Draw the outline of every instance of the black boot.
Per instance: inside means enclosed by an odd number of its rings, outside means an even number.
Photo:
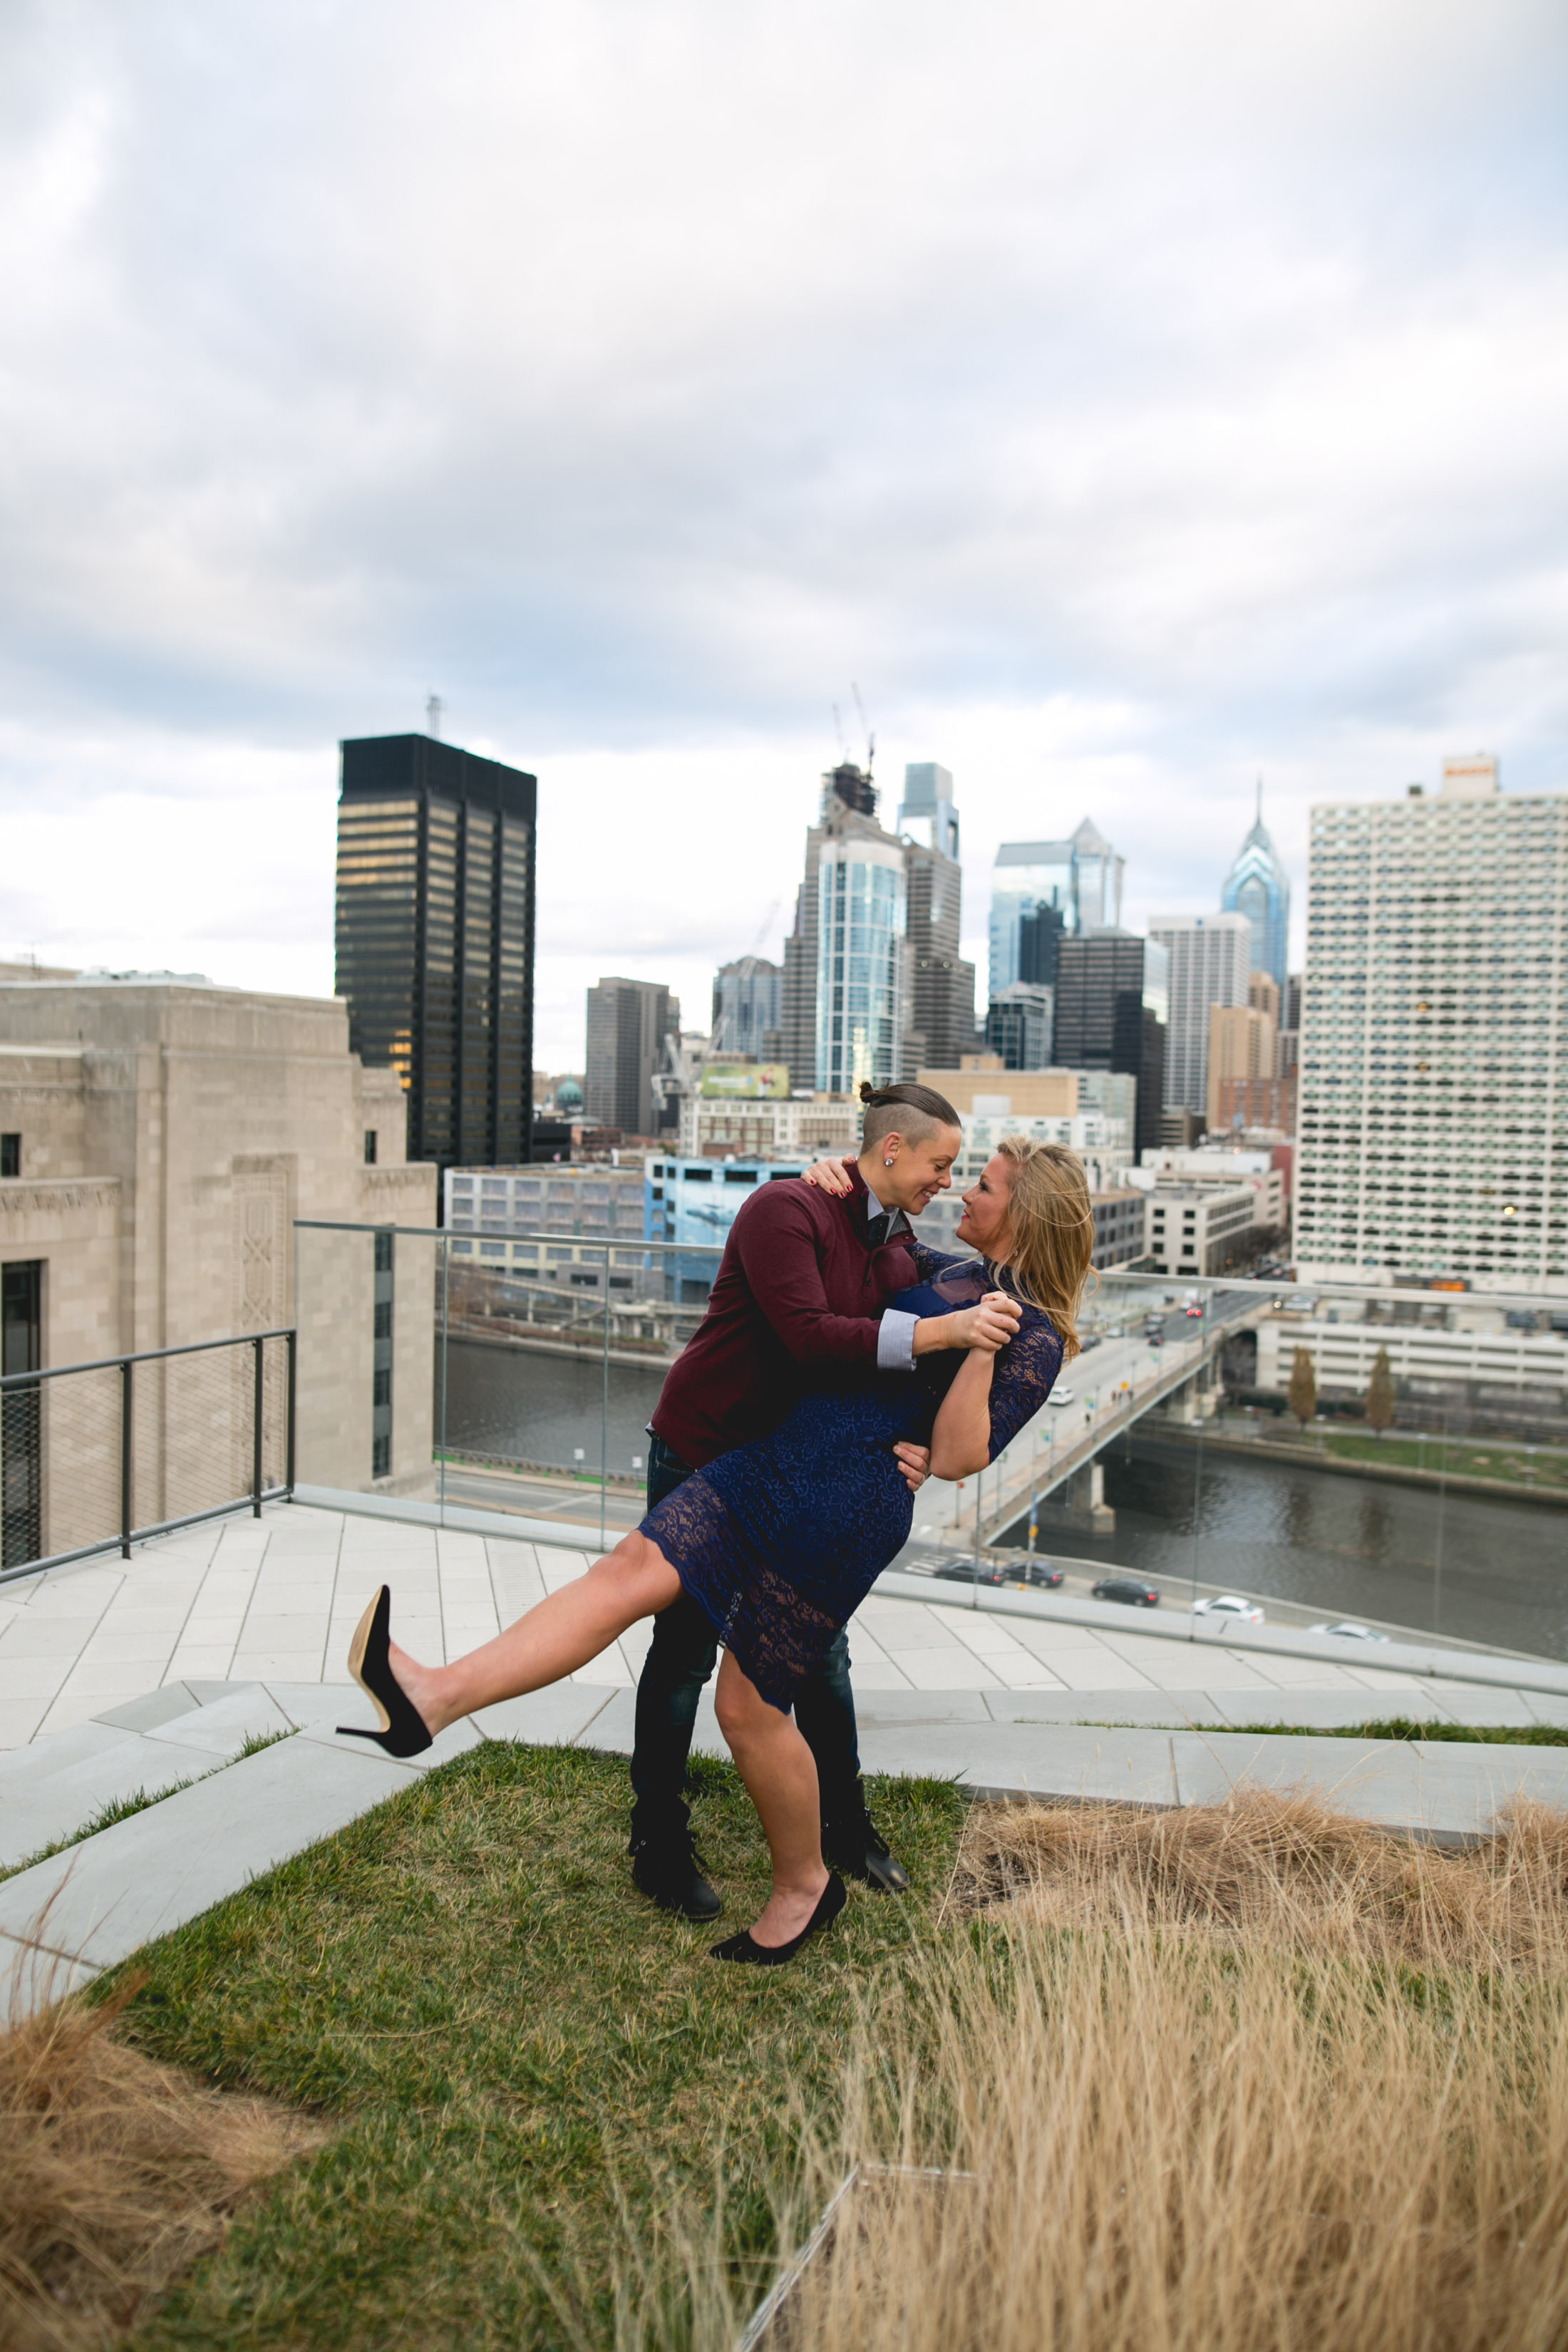
[[[635,1885],[661,1908],[699,1922],[714,1919],[721,1910],[721,1898],[706,1876],[689,1828],[682,1824],[654,1835],[635,1833],[630,1844]]]
[[[890,1852],[866,1807],[862,1785],[858,1780],[822,1821],[822,1853],[828,1864],[880,1891],[902,1894],[910,1884],[908,1874]]]

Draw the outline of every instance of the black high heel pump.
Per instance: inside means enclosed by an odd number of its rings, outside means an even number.
[[[350,1726],[337,1726],[340,1735],[365,1738],[395,1758],[411,1757],[432,1746],[433,1736],[393,1674],[389,1662],[390,1591],[384,1583],[359,1621],[350,1649],[348,1662],[351,1674],[376,1708],[382,1727],[374,1729]]]
[[[782,1945],[768,1948],[756,1943],[748,1930],[710,1947],[710,1957],[725,1961],[767,1967],[787,1965],[810,1936],[832,1923],[845,1906],[847,1891],[837,1872],[830,1871],[827,1883],[808,1922],[798,1935]]]

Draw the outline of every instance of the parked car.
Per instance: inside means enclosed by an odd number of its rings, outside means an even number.
[[[1196,1600],[1193,1604],[1193,1613],[1231,1617],[1256,1623],[1265,1622],[1265,1612],[1239,1596],[1225,1595]]]
[[[1381,1643],[1387,1643],[1391,1637],[1360,1623],[1346,1621],[1315,1625],[1308,1629],[1312,1633]]]
[[[1082,1338],[1080,1343],[1080,1353],[1086,1352],[1103,1344],[1103,1335],[1099,1333],[1089,1333]]]
[[[1160,1596],[1158,1591],[1142,1580],[1126,1575],[1113,1575],[1100,1579],[1091,1589],[1093,1597],[1126,1604],[1151,1607],[1158,1604]]]
[[[1063,1387],[1058,1385],[1050,1391],[1047,1401],[1049,1405],[1059,1407],[1072,1403],[1075,1400],[1075,1391],[1069,1387]]]
[[[1047,1561],[1021,1558],[1016,1564],[982,1560],[977,1565],[973,1557],[953,1556],[940,1563],[933,1572],[938,1579],[973,1584],[988,1589],[1055,1589],[1064,1582],[1064,1571]]]
[[[1004,1587],[1012,1580],[1010,1572],[987,1560],[976,1562],[972,1557],[956,1556],[939,1564],[933,1572],[937,1579],[969,1583],[993,1588]]]

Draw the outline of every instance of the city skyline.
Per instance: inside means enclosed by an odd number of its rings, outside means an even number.
[[[668,986],[673,997],[682,996],[675,975],[684,975],[689,1003],[707,1005],[718,971],[756,953],[782,967],[798,866],[798,822],[785,807],[787,880],[770,894],[771,922],[764,936],[746,949],[735,948],[721,919],[713,925],[711,951],[692,948],[689,936],[674,952],[668,946],[618,955],[631,978]],[[589,937],[567,960],[543,945],[549,894],[542,894],[539,914],[541,942],[535,971],[535,1069],[583,1068],[585,1053],[584,1002],[615,950]],[[338,747],[334,744],[324,846],[330,862],[325,885],[325,929],[308,950],[322,975],[315,985],[288,986],[246,979],[239,961],[214,951],[208,976],[222,986],[277,988],[277,993],[325,996],[332,994],[332,891],[337,853]],[[964,924],[962,943],[976,961],[976,1024],[983,1031],[989,1000],[990,888],[997,844],[981,843],[963,857]],[[1134,911],[1123,928],[1144,934],[1152,910],[1204,917],[1219,909],[1226,872],[1239,861],[1216,835],[1208,860],[1209,888],[1200,865],[1188,907],[1160,903],[1152,887],[1141,888],[1141,859],[1127,860],[1127,900]],[[142,954],[117,956],[96,950],[97,932],[83,931],[87,948],[77,969],[165,970],[175,961],[161,935],[148,932]],[[1299,973],[1305,959],[1306,863],[1298,879],[1286,859],[1291,900],[1289,970]],[[39,939],[8,940],[0,934],[0,961],[35,956],[41,965],[70,960],[64,950],[50,953]],[[548,778],[540,779],[538,830],[542,860],[551,835]],[[1386,784],[1335,798],[1376,803],[1401,787]],[[1452,752],[1442,755],[1423,784],[1426,793],[1437,793]],[[809,803],[810,781],[795,776],[791,787]],[[465,751],[480,758],[489,756],[480,744],[468,744]],[[1500,761],[1500,796],[1511,796]],[[1257,779],[1247,788],[1247,804],[1256,809]],[[882,761],[885,775],[894,770],[891,752]],[[1091,817],[1083,821],[1091,831],[1103,833]],[[1316,799],[1301,813],[1306,824]]]

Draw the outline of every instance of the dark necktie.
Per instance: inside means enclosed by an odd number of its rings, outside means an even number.
[[[890,1220],[889,1213],[883,1213],[868,1217],[867,1232],[868,1246],[873,1249],[879,1247],[886,1239]]]

